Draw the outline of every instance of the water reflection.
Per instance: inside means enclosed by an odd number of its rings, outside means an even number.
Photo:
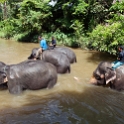
[[[124,123],[124,119],[123,117],[124,113],[123,108],[124,107],[123,102],[124,98],[122,97],[123,96],[119,97],[124,94],[120,93],[106,89],[99,88],[93,87],[89,87],[82,93],[64,91],[66,92],[58,92],[47,95],[42,97],[38,96],[35,94],[29,95],[25,95],[27,96],[26,100],[29,102],[24,105],[20,107],[15,106],[14,108],[12,107],[8,108],[4,108],[4,110],[1,110],[0,115],[1,119],[1,123],[14,123],[18,124],[23,123],[23,124],[28,123],[35,124],[33,123],[41,124],[39,123],[48,124],[46,123],[55,124],[72,124],[72,123],[76,124],[80,124],[84,123],[85,124],[106,123],[112,124],[116,123],[119,124]],[[108,94],[110,95],[106,95],[106,93]],[[24,98],[19,97],[22,99]]]
[[[96,67],[99,62],[105,60],[112,61],[116,58],[107,54],[102,54],[95,52],[77,49],[73,49],[77,56],[77,63],[71,65],[71,74],[58,75],[58,81],[54,88],[47,90],[46,89],[35,91],[26,90],[22,94],[18,95],[11,95],[8,90],[0,90],[0,124],[58,124],[114,124],[124,124],[124,92],[120,92],[114,91],[108,88],[95,86],[88,84],[93,71]],[[10,41],[1,40],[0,45],[0,50],[2,54],[0,56],[0,60],[8,64],[17,63],[26,60],[29,55],[31,51],[34,47],[39,47],[39,44],[27,43],[21,43]],[[74,77],[78,77],[79,81],[75,81]]]

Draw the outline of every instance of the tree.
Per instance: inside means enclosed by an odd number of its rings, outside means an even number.
[[[116,49],[118,45],[124,45],[123,38],[124,40],[124,29],[123,31],[124,27],[124,0],[122,1],[117,1],[113,4],[112,5],[109,10],[110,14],[109,12],[109,18],[110,19],[106,20],[106,24],[105,25],[101,24],[97,25],[95,29],[93,29],[93,31],[89,34],[90,36],[90,43],[88,45],[93,48],[99,51],[106,52],[111,53],[109,54],[114,54],[114,56],[117,52]]]
[[[68,0],[64,1],[66,0],[60,0],[62,1],[59,0],[55,5],[52,12],[53,13],[54,25],[56,25],[55,30],[58,28],[63,32],[70,33],[74,33],[76,30],[76,35],[81,35],[79,34],[83,31],[84,27],[83,28],[84,23],[84,19],[87,13],[87,10],[88,4],[85,3],[84,0]],[[77,32],[77,28],[78,30],[80,32]]]
[[[113,0],[85,0],[85,1],[88,5],[89,3],[88,10],[87,10],[88,12],[87,16],[85,20],[85,24],[86,30],[92,31],[98,24],[102,24],[105,23],[105,20],[108,19],[109,9],[111,6],[113,2]]]

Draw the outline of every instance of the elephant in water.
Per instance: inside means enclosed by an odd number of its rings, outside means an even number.
[[[111,89],[114,89],[120,91],[124,90],[124,67],[123,65],[119,67],[114,71],[112,68],[112,64],[109,62],[101,62],[93,73],[93,76],[90,81],[91,84],[106,86],[110,86]]]
[[[31,55],[27,58],[30,59],[41,59],[45,61],[53,64],[56,68],[58,73],[64,74],[65,73],[70,73],[71,68],[70,70],[70,64],[69,60],[66,55],[60,52],[53,50],[47,50],[45,51],[41,54],[38,50],[38,48],[34,48],[31,53]]]
[[[0,84],[2,84],[7,83],[8,87],[10,93],[14,94],[18,94],[22,93],[23,90],[28,89],[32,90],[36,90],[44,88],[51,88],[56,84],[57,80],[57,72],[55,67],[50,63],[45,62],[41,60],[36,61],[32,60],[28,60],[17,64],[8,65],[4,64],[3,63],[3,67],[1,63],[3,62],[0,62]]]
[[[55,47],[54,50],[62,53],[66,55],[68,58],[70,62],[70,63],[74,63],[77,62],[76,54],[69,48],[65,47]]]
[[[3,90],[8,89],[7,83],[2,83],[4,84],[0,84],[0,90]],[[1,62],[0,63],[0,68],[6,65],[5,63]]]

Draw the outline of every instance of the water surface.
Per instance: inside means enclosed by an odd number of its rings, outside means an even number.
[[[22,94],[18,95],[14,95],[10,94],[8,90],[0,90],[0,124],[124,124],[124,92],[119,92],[112,90],[108,88],[96,86],[89,84],[90,77],[92,76],[92,73],[97,66],[99,62],[106,60],[113,61],[115,57],[105,54],[92,51],[77,49],[71,49],[76,53],[77,59],[77,63],[71,65],[71,74],[58,74],[58,79],[57,83],[54,88],[48,90],[44,89],[35,91],[25,90]],[[19,43],[14,41],[4,40],[0,39],[0,61],[4,62],[7,64],[14,64],[18,63],[27,59],[30,54],[32,49],[39,46],[39,44],[29,43]],[[79,81],[75,80],[74,77],[78,77]]]

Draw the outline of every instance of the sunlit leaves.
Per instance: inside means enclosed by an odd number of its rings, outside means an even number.
[[[111,54],[116,54],[117,51],[115,50],[116,48],[119,44],[123,44],[124,33],[123,28],[124,28],[122,24],[117,22],[115,23],[114,23],[110,25],[109,24],[105,26],[103,25],[99,25],[94,29],[92,33],[90,33],[91,46],[98,50],[103,52],[107,52]]]
[[[83,1],[84,0],[79,0],[79,4],[78,2],[77,6],[74,6],[74,10],[76,10],[72,13],[75,15],[82,15],[86,13],[87,11],[88,4]]]
[[[124,0],[121,0],[121,2],[118,1],[113,4],[110,9],[110,16],[112,17],[110,21],[110,22],[117,21],[121,21],[123,24],[124,18]]]
[[[0,0],[0,3],[3,3],[8,0]]]
[[[42,27],[49,17],[51,17],[50,6],[49,7],[47,2],[39,1],[41,2],[39,2],[35,0],[24,0],[21,4],[20,9],[19,7],[20,13],[18,15],[19,18],[22,23],[22,27],[23,27],[27,30],[33,31],[33,30],[38,32],[43,29],[42,28]]]

